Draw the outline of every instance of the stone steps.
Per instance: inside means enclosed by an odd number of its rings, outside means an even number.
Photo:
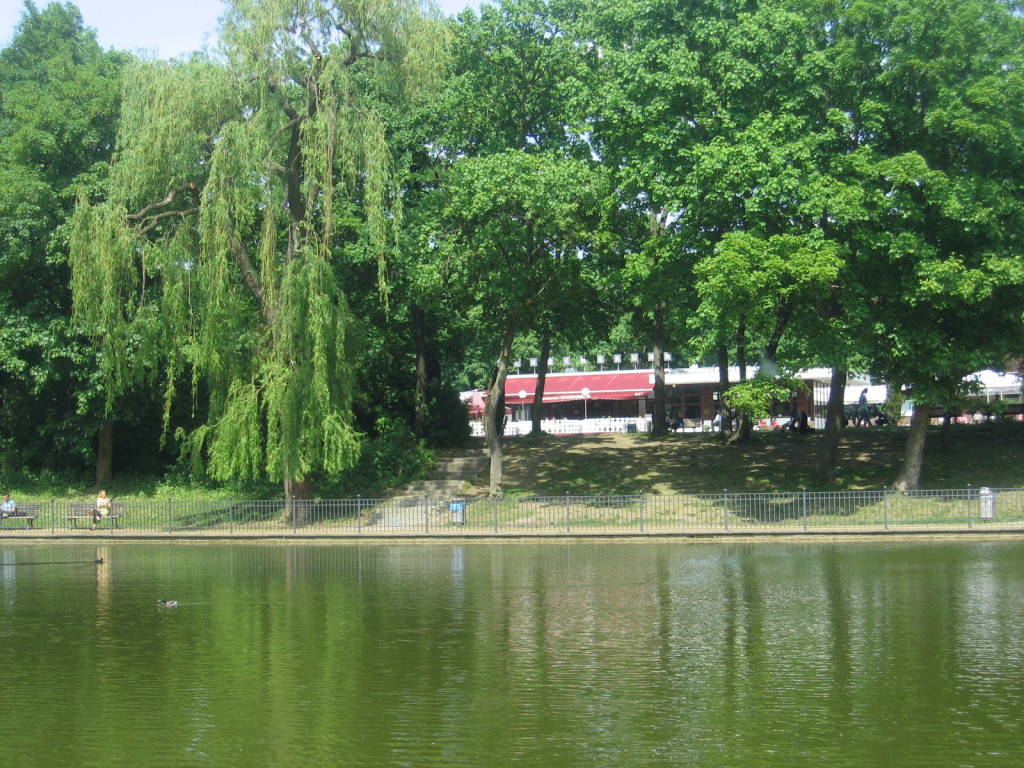
[[[447,479],[422,480],[411,482],[403,493],[401,497],[420,497],[424,496],[435,497],[457,496],[471,479],[465,479],[460,476]]]
[[[374,517],[367,525],[395,529],[411,529],[425,524],[425,517],[438,521],[446,519],[450,513],[449,500],[467,495],[463,492],[489,469],[489,454],[486,448],[439,451],[437,464],[426,479],[411,482],[400,494],[389,500],[387,509]],[[430,499],[429,509],[424,506],[424,496]]]
[[[439,455],[437,464],[424,480],[415,481],[409,484],[403,495],[452,496],[458,495],[466,484],[472,484],[479,475],[489,468],[489,456],[485,449],[447,450]]]
[[[479,456],[463,457],[462,456],[439,460],[438,464],[428,475],[427,480],[473,479],[488,468],[490,459],[486,456]]]

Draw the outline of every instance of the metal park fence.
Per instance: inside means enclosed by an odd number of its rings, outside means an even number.
[[[95,532],[90,503],[58,501],[20,505],[19,514],[0,520],[0,537],[43,535],[150,535],[232,537],[259,536],[333,537],[490,535],[495,536],[540,535],[637,534],[694,535],[960,530],[1024,530],[1024,489],[969,488],[960,490],[760,493],[731,493],[669,496],[644,494],[609,496],[510,496],[502,498],[441,498],[433,497],[299,501],[247,500],[194,501],[154,500],[116,502],[110,514],[97,521]]]

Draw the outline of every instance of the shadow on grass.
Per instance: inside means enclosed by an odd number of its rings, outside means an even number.
[[[258,500],[190,506],[184,513],[177,509],[173,517],[174,528],[196,529],[201,528],[219,528],[229,526],[307,526],[354,519],[360,512],[357,500],[335,501],[331,500],[296,503],[295,508],[290,510],[283,501],[262,501]]]
[[[824,519],[877,523],[910,520],[918,522],[961,522],[979,514],[979,501],[970,491],[956,490],[916,490],[912,491],[863,491],[852,493],[815,492],[788,494],[741,494],[722,499],[720,506],[725,507],[733,516],[752,522],[768,524],[814,518],[819,524]]]
[[[657,439],[644,435],[596,435],[554,437],[544,440],[509,440],[505,463],[505,489],[519,489],[525,494],[549,495],[656,494],[666,495],[732,493],[797,493],[801,490],[877,490],[892,485],[902,463],[908,430],[898,427],[843,430],[836,486],[816,486],[813,474],[821,444],[821,435],[795,436],[783,432],[755,431],[749,444],[727,446],[714,435],[687,433]],[[1008,422],[990,425],[966,425],[953,428],[950,443],[943,445],[940,427],[930,428],[921,482],[931,489],[962,488],[969,484],[976,486],[1009,487],[1019,484],[1019,460],[1024,457],[1024,423]]]
[[[284,505],[280,502],[270,503],[257,501],[255,502],[232,502],[189,507],[184,513],[178,511],[173,517],[173,523],[175,528],[212,528],[233,525],[264,524],[281,519]]]
[[[723,498],[721,505],[734,516],[758,523],[772,523],[797,520],[812,517],[827,517],[845,520],[862,514],[867,510],[875,509],[882,500],[881,495],[871,492],[861,492],[854,496],[813,493],[803,494],[742,494]]]

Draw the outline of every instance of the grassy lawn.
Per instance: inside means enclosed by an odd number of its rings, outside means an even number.
[[[903,428],[845,429],[841,439],[838,485],[825,489],[814,485],[812,476],[821,436],[799,436],[773,431],[755,432],[749,445],[726,446],[713,435],[696,433],[674,434],[659,440],[643,434],[526,437],[507,441],[505,455],[505,492],[510,501],[520,496],[609,495],[633,496],[642,493],[653,496],[735,493],[766,493],[808,490],[880,490],[893,483],[902,461],[907,431]],[[947,446],[943,444],[940,427],[929,431],[921,487],[928,489],[964,489],[968,485],[1004,488],[1024,486],[1021,468],[1024,462],[1024,423],[1010,422],[980,425],[953,425]],[[244,488],[207,487],[201,484],[175,484],[159,478],[120,477],[106,487],[114,499],[151,504],[154,521],[165,517],[165,501],[196,501],[195,524],[223,523],[230,500],[281,498],[279,484],[257,484]],[[18,501],[93,500],[97,489],[88,480],[72,481],[54,476],[27,481],[8,479],[10,491]],[[280,509],[238,507],[230,513],[235,524],[263,524],[282,513]],[[486,470],[467,495],[486,494]],[[339,498],[327,485],[314,489],[321,498]]]
[[[759,431],[748,445],[726,446],[713,435],[696,433],[674,434],[660,440],[644,435],[611,434],[607,435],[524,438],[509,441],[504,463],[506,494],[534,495],[654,494],[658,495],[775,492],[822,489],[814,484],[813,473],[820,442],[820,435],[798,436],[785,432]],[[952,425],[949,443],[943,446],[941,428],[931,428],[927,439],[921,483],[927,489],[964,488],[968,486],[1021,487],[1024,452],[1024,424],[1017,422],[978,425]],[[837,490],[879,490],[893,483],[902,462],[907,432],[905,428],[846,428],[842,434]]]
[[[798,491],[786,493],[639,495],[614,497],[513,495],[499,499],[484,497],[468,500],[464,524],[468,529],[502,531],[599,531],[604,529],[652,531],[663,530],[756,530],[770,527],[795,529],[926,526],[983,526],[998,519],[1001,524],[1024,521],[1024,491],[1004,490],[998,494],[999,515],[982,518],[982,505],[976,493],[962,489],[954,492],[924,491],[909,494],[892,491],[844,492],[820,494]]]

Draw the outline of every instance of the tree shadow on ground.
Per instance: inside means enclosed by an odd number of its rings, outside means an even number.
[[[539,439],[508,440],[504,463],[504,487],[536,495],[670,494],[701,494],[774,492],[778,491],[879,489],[892,485],[901,466],[907,433],[905,427],[850,428],[842,433],[837,485],[825,487],[815,485],[813,472],[821,442],[820,434],[800,436],[780,431],[756,431],[748,445],[726,445],[715,435],[688,432],[656,440],[646,435],[611,434],[583,436],[546,436]],[[931,488],[964,488],[967,484],[1006,487],[1017,485],[1018,465],[1009,458],[1024,458],[1024,424],[1009,422],[995,425],[967,425],[954,429],[952,442],[943,449],[938,426],[929,431],[922,485]]]
[[[173,516],[174,527],[183,528],[197,528],[218,527],[231,524],[244,524],[266,523],[280,519],[284,503],[279,501],[270,503],[258,501],[251,502],[223,502],[207,505],[191,505],[184,514],[179,512]]]

